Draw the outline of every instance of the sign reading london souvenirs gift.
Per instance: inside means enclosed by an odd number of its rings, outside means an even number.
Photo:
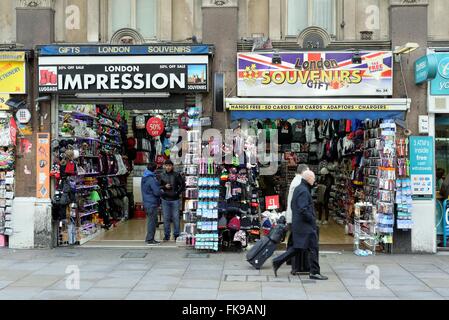
[[[148,92],[170,92],[174,93],[203,92],[208,91],[208,56],[174,57],[163,56],[153,57],[148,56],[130,57],[121,56],[107,57],[65,57],[41,57],[39,64],[39,92],[54,92],[71,94],[78,93]]]
[[[361,64],[352,63],[354,52],[300,52],[280,53],[281,64],[273,64],[273,53],[238,53],[238,96],[292,97],[309,96],[389,96],[393,93],[392,52],[382,51],[360,53],[362,60]]]

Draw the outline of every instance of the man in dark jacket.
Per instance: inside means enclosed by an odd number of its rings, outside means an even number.
[[[162,206],[164,221],[165,239],[166,241],[170,240],[171,228],[171,221],[173,221],[174,227],[174,235],[175,241],[180,233],[180,197],[185,188],[185,184],[184,180],[180,174],[174,171],[173,161],[167,159],[164,165],[165,171],[161,176],[162,198]]]
[[[320,274],[320,268],[318,260],[319,251],[318,246],[318,241],[315,211],[311,194],[311,188],[315,182],[315,176],[312,171],[308,170],[303,173],[301,184],[295,189],[292,200],[292,224],[291,229],[293,240],[293,246],[289,247],[285,253],[273,259],[273,267],[275,275],[277,276],[277,271],[281,265],[294,256],[302,249],[306,249],[309,251],[310,271],[310,279],[319,280],[327,280],[328,278]]]
[[[147,216],[147,232],[146,241],[148,245],[157,245],[160,243],[154,239],[156,228],[158,222],[157,213],[157,209],[160,204],[161,188],[156,176],[155,172],[157,165],[153,163],[148,165],[148,168],[146,169],[142,178],[141,186],[141,190],[145,209]]]

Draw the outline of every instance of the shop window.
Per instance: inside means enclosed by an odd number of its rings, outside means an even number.
[[[436,185],[438,191],[441,184],[442,180],[439,180],[445,178],[449,172],[449,117],[445,115],[437,115],[435,120],[436,130],[436,134],[435,138],[436,142],[436,159],[437,177],[437,181]]]
[[[334,35],[336,34],[336,30],[335,26],[336,22],[336,0],[288,0],[287,13],[287,35],[294,36],[292,35],[297,35],[306,28],[312,26],[317,26],[326,30],[329,34]]]
[[[156,13],[157,9],[156,0],[132,0],[128,1],[118,0],[109,0],[110,8],[110,28],[111,34],[122,28],[131,28],[136,30],[146,39],[152,39],[156,38],[156,19],[157,15]]]

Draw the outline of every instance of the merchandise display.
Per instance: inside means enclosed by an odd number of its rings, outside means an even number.
[[[59,137],[53,145],[53,158],[52,175],[56,180],[55,194],[53,198],[53,216],[59,223],[59,245],[65,245],[82,244],[96,236],[102,228],[109,228],[127,216],[128,209],[127,205],[126,177],[131,168],[125,150],[125,143],[127,130],[126,117],[128,116],[121,105],[84,105],[62,104],[59,109]]]
[[[242,154],[247,157],[245,153],[239,153],[239,146],[245,146],[251,135],[245,135],[249,128],[259,130],[259,136],[264,133],[269,141],[270,130],[278,130],[279,167],[277,174],[270,176],[257,176],[256,181],[260,188],[261,202],[266,196],[279,195],[281,211],[286,209],[289,186],[295,175],[297,164],[306,164],[314,172],[318,181],[323,178],[321,172],[332,175],[332,182],[327,192],[329,215],[341,229],[343,234],[354,235],[354,242],[358,252],[362,255],[370,251],[374,255],[379,246],[384,252],[391,252],[395,219],[399,229],[408,229],[412,227],[411,214],[411,192],[410,188],[407,139],[398,138],[400,133],[394,120],[312,120],[280,120],[266,119],[247,121],[233,121],[231,128],[236,132],[242,132],[234,138],[234,149],[236,155]],[[272,227],[271,219],[262,218],[262,228],[266,234]],[[227,190],[223,195],[225,199],[232,199],[234,190],[228,183]],[[228,171],[226,177],[230,180],[237,172]],[[361,218],[362,212],[370,212],[369,217]],[[363,244],[369,248],[365,253],[359,246]],[[317,201],[317,193],[314,188],[312,195]],[[266,143],[266,153],[270,152],[268,143]],[[256,168],[263,166],[258,162]]]
[[[13,200],[15,196],[15,160],[17,127],[14,118],[9,114],[3,113],[0,119],[0,238],[0,242],[6,244],[6,237],[13,235],[12,210]]]

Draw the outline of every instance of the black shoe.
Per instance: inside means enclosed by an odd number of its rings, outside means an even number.
[[[275,276],[276,278],[277,276],[277,272],[280,267],[280,265],[277,265],[273,260],[272,265]]]
[[[149,245],[158,245],[161,243],[159,241],[153,240],[152,241],[148,241],[146,242],[148,246]]]
[[[309,278],[315,280],[328,280],[328,277],[324,276],[320,274],[310,274]]]

